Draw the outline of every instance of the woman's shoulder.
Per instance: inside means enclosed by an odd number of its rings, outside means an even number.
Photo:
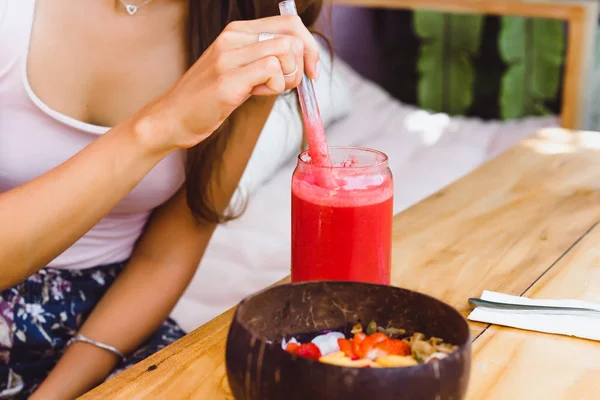
[[[30,34],[35,0],[0,0],[0,74],[17,58],[27,51],[28,38]]]

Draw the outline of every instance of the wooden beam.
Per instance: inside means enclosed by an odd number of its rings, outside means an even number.
[[[589,123],[591,94],[592,85],[589,84],[593,71],[593,67],[595,63],[595,48],[596,34],[598,29],[598,17],[600,10],[600,3],[596,0],[587,0],[582,4],[583,8],[583,14],[580,22],[580,26],[573,28],[580,31],[575,34],[580,36],[579,50],[573,62],[573,68],[576,69],[573,79],[577,85],[574,98],[574,106],[575,114],[572,126],[578,129],[590,129]],[[572,46],[575,47],[573,40],[569,40],[568,49]]]
[[[572,18],[574,14],[580,14],[581,3],[576,1],[571,2],[543,1],[499,0],[333,0],[334,4],[372,8],[407,9],[420,9],[454,13],[474,13],[496,15],[506,15],[547,18],[567,20]]]
[[[581,81],[578,78],[581,71],[582,57],[582,49],[585,31],[585,27],[583,23],[583,17],[579,17],[570,19],[568,25],[568,40],[563,79],[563,88],[561,118],[561,126],[570,129],[578,125],[579,109],[585,105],[580,103],[584,100],[578,95],[582,89],[580,86]]]

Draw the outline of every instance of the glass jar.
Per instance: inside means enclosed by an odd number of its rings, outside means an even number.
[[[291,274],[293,282],[317,280],[340,280],[366,282],[389,285],[391,277],[391,255],[393,208],[393,179],[386,155],[380,151],[361,147],[330,147],[332,167],[322,167],[311,164],[308,152],[300,153],[292,179],[292,253]],[[329,182],[326,186],[320,182]]]

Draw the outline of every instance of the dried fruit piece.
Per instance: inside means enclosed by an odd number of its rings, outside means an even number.
[[[368,335],[372,335],[372,334],[377,332],[377,323],[373,320],[371,321],[370,321],[368,325],[367,324],[366,333]]]
[[[411,343],[411,347],[413,352],[417,352],[425,356],[428,356],[432,354],[435,350],[433,346],[427,342],[422,340],[417,340],[419,341],[414,341]]]
[[[313,343],[308,343],[304,344],[301,344],[296,353],[299,356],[312,359],[317,360],[322,356],[320,351],[318,347]]]
[[[406,330],[391,327],[387,328],[378,327],[377,331],[385,334],[391,338],[396,338],[406,334]]]
[[[459,346],[449,344],[447,343],[442,343],[435,346],[436,347],[436,351],[439,352],[447,354],[449,354],[456,350],[458,347]]]
[[[447,357],[447,354],[438,352],[436,352],[431,355],[424,360],[425,363],[428,363],[433,361],[437,361]]]
[[[355,334],[363,332],[363,328],[361,323],[354,325],[351,331],[351,334]]]
[[[300,347],[299,343],[291,342],[289,343],[288,343],[285,349],[288,352],[293,354],[297,354],[297,352]]]

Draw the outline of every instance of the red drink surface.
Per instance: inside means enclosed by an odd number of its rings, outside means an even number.
[[[332,189],[318,186],[310,175],[295,174],[292,183],[292,282],[314,280],[344,280],[386,284],[390,284],[391,262],[391,242],[393,211],[393,185],[391,175],[380,175],[369,177],[350,177],[343,186]]]

